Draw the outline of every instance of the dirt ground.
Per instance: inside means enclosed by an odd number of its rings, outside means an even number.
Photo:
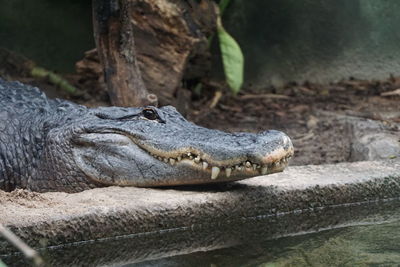
[[[214,109],[208,109],[209,101],[195,102],[193,110],[188,116],[190,120],[207,127],[231,131],[260,131],[268,129],[276,129],[284,131],[292,138],[296,152],[292,164],[298,165],[332,163],[350,161],[350,147],[352,143],[351,125],[346,124],[340,119],[340,115],[370,119],[375,121],[382,122],[395,133],[399,133],[400,111],[400,78],[393,77],[385,81],[364,81],[352,79],[336,83],[324,85],[306,83],[302,85],[290,84],[281,90],[271,89],[272,93],[262,94],[245,90],[236,97],[227,94],[223,95]]]

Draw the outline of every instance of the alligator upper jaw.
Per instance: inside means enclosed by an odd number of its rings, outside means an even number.
[[[289,160],[293,154],[293,149],[285,150],[280,148],[265,155],[257,160],[250,160],[245,157],[237,158],[232,158],[222,161],[213,160],[212,157],[203,152],[187,148],[188,149],[183,148],[178,151],[168,152],[155,151],[154,149],[149,148],[145,148],[141,147],[148,152],[152,156],[162,162],[174,166],[183,164],[193,168],[200,169],[210,173],[210,178],[214,180],[222,176],[228,178],[232,176],[244,177],[248,177],[268,174],[282,171],[288,164]]]

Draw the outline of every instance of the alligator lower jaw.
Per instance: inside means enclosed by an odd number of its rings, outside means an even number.
[[[210,172],[211,179],[217,179],[221,172],[225,173],[225,177],[229,178],[233,172],[237,174],[234,176],[248,176],[248,177],[260,175],[264,175],[281,171],[288,165],[288,162],[292,155],[292,153],[288,153],[284,155],[284,156],[269,163],[265,163],[261,164],[253,163],[249,160],[245,160],[238,163],[219,162],[215,161],[211,163],[200,157],[198,154],[190,152],[184,153],[170,153],[180,156],[172,156],[166,157],[161,156],[157,153],[148,152],[151,156],[165,163],[173,166],[184,163],[189,165],[194,168],[199,168],[206,172]]]

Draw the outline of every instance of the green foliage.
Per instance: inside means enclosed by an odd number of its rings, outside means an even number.
[[[226,80],[228,84],[231,89],[235,94],[239,92],[243,83],[244,61],[244,57],[239,45],[237,43],[226,31],[223,27],[221,23],[219,17],[217,29],[220,47],[223,64]]]
[[[244,57],[240,47],[234,39],[224,28],[221,21],[221,17],[231,0],[221,0],[219,3],[219,7],[220,13],[217,22],[217,30],[223,65],[226,80],[233,93],[235,94],[239,92],[243,83],[244,63]]]
[[[6,263],[5,265],[0,259],[0,267],[7,267]]]
[[[220,16],[221,14],[221,17],[224,12],[226,8],[229,5],[230,1],[231,0],[220,0],[219,4]]]
[[[44,78],[48,79],[49,82],[57,86],[71,94],[72,94],[76,93],[77,89],[67,81],[59,75],[55,73],[40,67],[33,67],[31,71],[31,76],[37,78]]]

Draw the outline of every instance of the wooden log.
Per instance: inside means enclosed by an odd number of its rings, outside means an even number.
[[[111,101],[113,105],[122,106],[139,106],[151,104],[151,99],[143,82],[136,58],[134,39],[131,20],[129,16],[130,12],[130,1],[106,0],[93,0],[93,22],[95,39],[98,53],[102,64],[104,68],[104,78],[107,85]]]
[[[187,64],[190,58],[204,58],[196,61],[207,61],[207,37],[215,30],[216,14],[216,7],[212,0],[191,1],[193,0],[114,0],[110,1],[98,0],[93,0],[94,16],[94,24],[97,48],[104,68],[105,80],[108,86],[112,103],[118,105],[141,105],[149,92],[157,95],[162,104],[175,104],[175,97],[177,89],[181,87],[181,82],[185,73],[187,73]]]

